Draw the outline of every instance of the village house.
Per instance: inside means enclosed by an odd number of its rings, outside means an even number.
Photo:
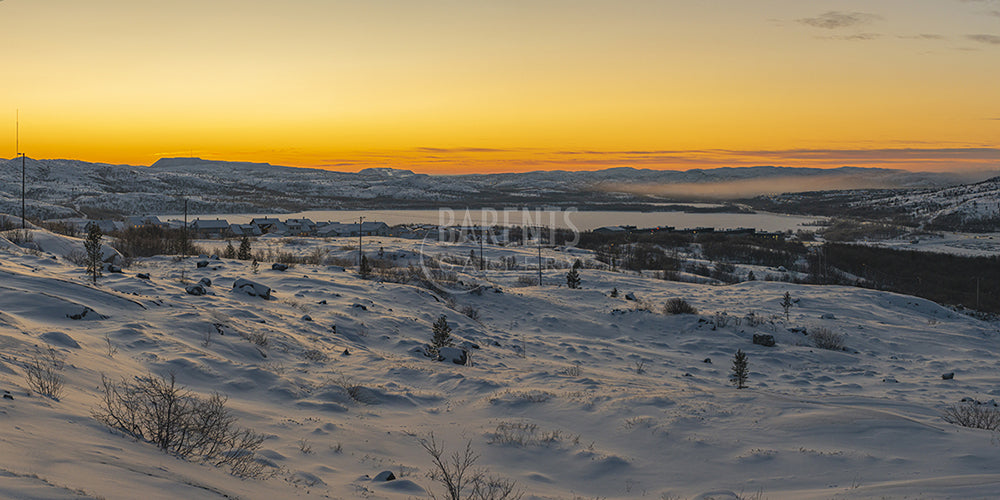
[[[214,238],[220,238],[226,235],[231,225],[224,219],[205,220],[198,218],[189,224],[189,229],[201,237]]]

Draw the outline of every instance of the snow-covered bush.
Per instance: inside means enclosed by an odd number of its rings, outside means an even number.
[[[965,403],[953,405],[946,407],[941,416],[946,422],[972,428],[991,430],[1000,430],[1000,408],[991,404],[984,404],[974,401],[966,401]]]
[[[697,309],[691,305],[685,300],[681,298],[671,298],[666,301],[663,310],[664,314],[697,314]]]
[[[266,467],[255,455],[265,436],[237,425],[237,419],[226,406],[227,398],[217,393],[207,398],[202,398],[177,385],[174,374],[162,378],[150,375],[129,380],[123,379],[118,383],[102,376],[103,396],[93,415],[97,420],[130,436],[154,444],[162,450],[188,460],[195,460],[219,466],[228,465],[233,474],[242,477],[263,477]]]
[[[814,345],[819,348],[830,350],[844,350],[844,335],[836,333],[825,327],[817,327],[817,328],[809,330],[809,335]]]

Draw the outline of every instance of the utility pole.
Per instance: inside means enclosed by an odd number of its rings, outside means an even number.
[[[362,261],[363,255],[362,247],[363,241],[362,242],[363,231],[363,221],[364,217],[360,215],[359,220],[359,255],[358,259],[359,273],[361,272]]]
[[[537,241],[538,263],[538,286],[541,287],[542,285],[542,270],[541,247],[541,226],[538,226],[536,235]]]
[[[183,257],[187,258],[187,250],[189,245],[188,222],[188,201],[186,197],[184,200],[184,213],[183,244],[184,248],[182,249]]]
[[[485,228],[481,226],[480,241],[480,270],[485,272],[485,264],[483,250],[485,235],[486,235]]]
[[[25,210],[26,178],[25,158],[25,154],[21,152],[22,162],[22,197],[22,208],[21,212],[22,226],[22,230],[26,230],[25,214]]]
[[[16,111],[16,154],[22,157],[22,200],[22,208],[21,212],[22,226],[22,230],[26,230],[26,226],[25,217],[26,213],[25,209],[26,181],[26,167],[25,154],[20,152],[19,145],[19,108]]]
[[[980,277],[977,276],[976,281],[976,305],[977,311],[980,307]]]

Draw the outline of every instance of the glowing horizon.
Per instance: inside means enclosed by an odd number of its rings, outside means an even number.
[[[485,173],[542,170],[593,170],[623,166],[673,170],[761,165],[825,168],[859,166],[941,171],[1000,169],[1000,96],[995,87],[1000,78],[1000,3],[996,0],[949,0],[918,5],[904,0],[800,2],[785,0],[719,2],[559,0],[532,3],[474,1],[417,3],[395,0],[363,3],[331,0],[176,2],[161,4],[107,0],[89,2],[0,0],[0,38],[13,71],[0,80],[0,117],[8,113],[9,133],[0,136],[0,157],[15,156],[14,110],[20,109],[20,149],[33,158],[58,158],[147,166],[162,157],[184,156],[349,171],[387,166],[427,173]]]

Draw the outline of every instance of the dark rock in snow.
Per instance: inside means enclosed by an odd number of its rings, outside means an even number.
[[[212,283],[210,279],[206,277],[205,277],[200,280],[199,279],[199,284],[200,284],[206,287],[210,287]]]
[[[345,356],[351,355],[351,354],[348,348],[345,348],[345,349],[342,354]]]
[[[268,287],[252,281],[241,278],[235,281],[232,288],[252,296],[260,297],[266,299],[270,299],[271,289]]]
[[[147,273],[139,273],[135,276],[139,279],[149,280],[151,279],[149,274]]]
[[[950,372],[946,373],[941,375],[941,376],[943,380],[950,380],[954,379],[955,373],[953,372]]]
[[[767,334],[753,334],[753,344],[771,347],[775,345],[775,340],[773,335]]]
[[[820,319],[829,319],[831,320],[836,319],[835,315],[831,313],[825,313],[820,316]]]
[[[455,364],[462,365],[466,365],[468,361],[468,353],[463,349],[455,347],[441,347],[438,352],[438,361],[449,361]]]
[[[320,301],[317,303],[320,305],[325,305],[327,304],[327,300],[324,299]]]
[[[638,300],[633,292],[630,292],[625,295],[626,300],[634,301]]]
[[[302,320],[307,321],[312,321],[312,320],[311,316],[307,315],[303,315],[305,316],[302,316]]]
[[[206,260],[201,260],[196,262],[196,267],[199,268],[203,268],[208,266],[209,264],[210,263]]]
[[[101,315],[97,313],[92,309],[88,307],[84,306],[84,308],[81,312],[73,314],[67,314],[66,316],[71,319],[75,320],[92,319],[106,319],[106,316]]]
[[[285,271],[289,268],[286,264],[278,263],[273,263],[272,266],[272,270],[281,271]]]
[[[185,288],[185,291],[189,294],[197,296],[202,296],[207,294],[207,289],[200,283],[198,284],[192,285]]]
[[[4,390],[3,399],[13,400],[14,399],[10,392],[6,390]]]
[[[107,267],[107,271],[111,273],[121,273],[123,272],[122,268],[116,265],[112,264],[108,264]]]
[[[711,364],[712,363],[711,358],[706,358],[702,361],[707,364]]]
[[[354,308],[359,308],[363,310],[367,311],[367,307],[361,304],[356,303],[351,306]]]
[[[396,479],[396,476],[390,471],[384,471],[376,475],[373,481],[392,481]]]

